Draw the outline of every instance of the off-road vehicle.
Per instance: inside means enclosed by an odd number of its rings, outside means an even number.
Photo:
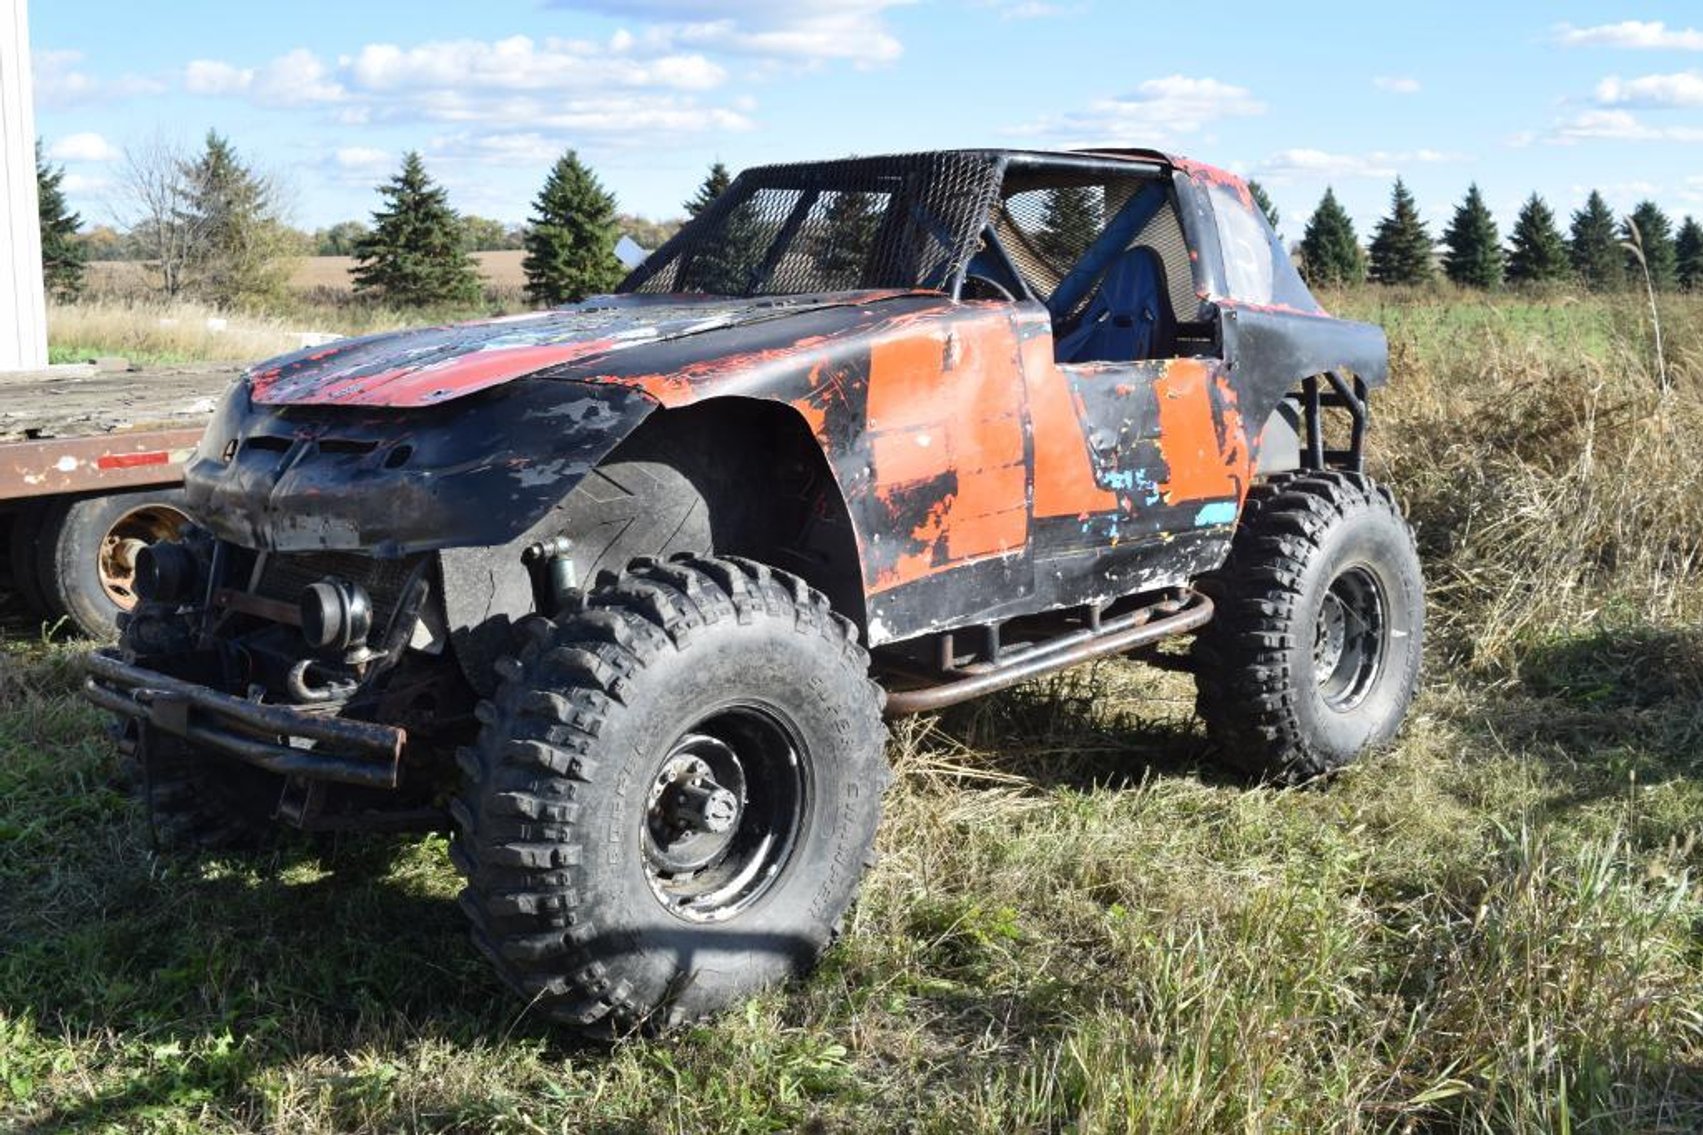
[[[91,656],[87,696],[116,714],[159,826],[210,838],[280,820],[309,829],[403,827],[452,820],[474,937],[512,987],[556,1019],[610,1031],[695,1018],[809,965],[832,939],[870,857],[885,783],[883,716],[932,710],[1066,666],[1192,631],[1199,713],[1224,760],[1263,777],[1299,779],[1331,771],[1396,732],[1417,682],[1423,599],[1413,539],[1391,494],[1361,472],[1369,390],[1386,381],[1387,343],[1377,327],[1330,318],[1309,293],[1242,180],[1156,151],[1069,153],[966,150],[752,169],[608,295],[546,312],[348,340],[254,366],[228,393],[185,473],[187,502],[200,527],[141,553],[138,608],[118,647]]]

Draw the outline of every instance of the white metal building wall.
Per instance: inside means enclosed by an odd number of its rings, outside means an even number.
[[[47,364],[46,326],[34,150],[35,139],[26,0],[0,0],[0,188],[4,188],[3,216],[0,220],[0,370],[39,369]]]

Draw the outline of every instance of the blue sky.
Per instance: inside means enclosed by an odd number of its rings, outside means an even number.
[[[1226,166],[1265,182],[1283,215],[1283,235],[1294,240],[1325,186],[1332,184],[1367,236],[1400,172],[1437,233],[1469,182],[1479,182],[1505,233],[1521,200],[1535,189],[1564,215],[1597,186],[1620,212],[1649,196],[1675,215],[1703,212],[1703,9],[1693,3],[1433,3],[1426,5],[1220,3],[1139,5],[1123,0],[640,0],[294,0],[293,4],[125,0],[36,0],[29,6],[39,129],[88,222],[122,220],[122,152],[160,138],[193,146],[208,127],[224,132],[250,160],[290,186],[295,222],[309,228],[370,214],[376,185],[415,147],[461,210],[518,222],[556,154],[575,147],[629,211],[670,217],[718,156],[733,168],[779,160],[958,146],[1154,145]]]

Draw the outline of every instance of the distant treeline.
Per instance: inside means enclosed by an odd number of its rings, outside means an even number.
[[[249,163],[219,133],[209,131],[200,150],[190,152],[159,142],[125,152],[117,200],[124,223],[83,230],[81,218],[69,209],[62,188],[64,169],[47,164],[38,145],[36,158],[45,283],[55,298],[75,299],[85,287],[85,265],[91,260],[122,260],[143,264],[151,288],[164,298],[191,298],[225,308],[257,307],[276,302],[287,280],[289,259],[307,255],[350,256],[355,294],[391,305],[418,306],[476,301],[482,290],[471,252],[523,249],[527,294],[537,303],[562,303],[612,289],[625,273],[613,250],[623,234],[649,250],[665,242],[684,221],[655,221],[617,211],[615,198],[571,149],[554,163],[536,197],[526,224],[512,225],[455,210],[416,152],[404,155],[398,174],[376,187],[381,202],[368,221],[347,221],[308,233],[286,224],[278,183]],[[694,213],[730,181],[718,162],[683,209]]]
[[[1293,251],[1310,282],[1337,286],[1365,281],[1391,285],[1424,285],[1439,275],[1462,287],[1481,290],[1568,284],[1603,293],[1634,287],[1654,292],[1697,289],[1703,285],[1703,225],[1687,214],[1677,226],[1653,200],[1643,200],[1626,216],[1617,217],[1599,191],[1593,189],[1582,207],[1571,214],[1565,233],[1544,197],[1534,192],[1524,202],[1505,243],[1476,183],[1469,186],[1439,238],[1432,238],[1404,181],[1396,178],[1388,212],[1378,221],[1369,245],[1363,247],[1348,214],[1328,187]],[[1278,215],[1256,182],[1249,185],[1275,227]]]

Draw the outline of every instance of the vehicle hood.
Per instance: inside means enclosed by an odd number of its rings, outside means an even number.
[[[258,364],[245,375],[252,399],[258,404],[411,408],[436,405],[527,376],[550,377],[550,371],[595,367],[610,356],[699,334],[783,319],[829,308],[866,305],[912,292],[861,291],[821,295],[749,298],[626,295],[601,297],[573,306],[482,321],[393,332],[339,341]]]

